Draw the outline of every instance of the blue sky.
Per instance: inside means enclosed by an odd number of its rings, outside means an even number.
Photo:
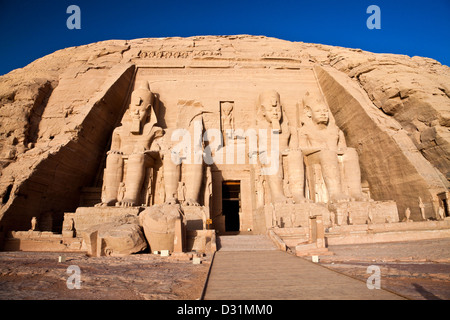
[[[0,0],[0,31],[2,43],[0,53],[0,75],[24,66],[38,58],[60,49],[104,40],[178,36],[243,34],[262,35],[293,41],[299,41],[355,48],[381,53],[393,53],[431,57],[446,65],[450,65],[450,0],[404,1],[361,0],[357,1],[303,0],[292,1],[278,0],[241,1],[229,0],[216,1],[190,0],[181,1],[175,0],[120,0],[103,1],[65,0],[24,0],[18,1]],[[81,8],[81,30],[69,30],[66,26],[66,22],[70,15],[66,13],[67,7],[74,4]],[[381,8],[381,30],[369,30],[366,26],[366,22],[370,15],[366,11],[368,6],[373,4]]]

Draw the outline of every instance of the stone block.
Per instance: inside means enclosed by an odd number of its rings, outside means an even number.
[[[82,232],[83,240],[86,245],[88,255],[93,256],[124,256],[139,252],[147,248],[147,242],[146,242],[140,226],[136,224],[120,224],[108,223],[110,224],[105,224],[94,226]]]
[[[355,201],[351,201],[332,204],[328,206],[333,213],[330,217],[330,219],[324,219],[324,225],[328,226],[332,225],[332,220],[334,217],[334,224],[341,225],[359,225],[371,223],[389,223],[398,222],[399,220],[398,212],[396,204],[394,201],[365,201],[361,202]]]
[[[142,208],[136,207],[123,208],[119,207],[78,207],[75,213],[65,213],[65,220],[63,225],[68,224],[66,220],[73,219],[73,222],[76,235],[80,234],[91,227],[98,225],[111,223],[120,224],[124,224],[131,223],[138,224],[139,222],[138,216]]]
[[[168,250],[173,253],[176,233],[176,224],[177,220],[181,220],[182,224],[184,224],[184,217],[180,205],[156,205],[147,208],[140,213],[139,219],[144,231],[145,236],[149,244],[151,251],[157,251]]]
[[[289,228],[302,227],[308,227],[309,223],[309,217],[315,215],[320,215],[324,217],[324,219],[329,219],[329,212],[325,204],[317,203],[300,203],[296,204],[290,203],[277,203],[265,206],[266,218],[266,223],[270,224],[271,220],[273,224],[267,227]]]
[[[193,251],[203,253],[212,253],[217,250],[216,237],[216,230],[197,230],[193,231],[187,231],[187,246],[186,251]]]
[[[183,212],[186,220],[186,229],[189,230],[201,230],[206,229],[206,219],[207,219],[209,215],[207,213],[208,208],[207,208],[203,206],[188,206],[182,205],[184,206],[181,206]]]
[[[197,264],[195,265],[201,264],[201,258],[199,257],[193,257],[193,264]]]

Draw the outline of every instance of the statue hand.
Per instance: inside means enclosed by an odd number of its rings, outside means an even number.
[[[124,154],[120,151],[115,150],[111,150],[107,152],[107,155],[113,154],[117,154],[121,155]]]

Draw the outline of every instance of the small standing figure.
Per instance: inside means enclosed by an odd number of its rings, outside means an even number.
[[[233,115],[234,103],[232,102],[222,102],[221,105],[222,126],[222,130],[225,135],[228,139],[232,139],[234,136],[234,119]]]
[[[421,197],[417,198],[419,199],[419,206],[421,214],[423,220],[426,221],[425,210],[424,204],[423,203]]]
[[[71,218],[69,224],[68,228],[69,228],[70,231],[74,231],[74,220],[75,219]]]
[[[32,217],[31,222],[31,229],[29,230],[34,231],[35,231],[37,226],[37,219],[36,217]]]
[[[410,218],[411,212],[409,206],[405,211],[405,216],[404,221],[407,222],[411,222]]]
[[[370,211],[370,207],[369,205],[368,219],[367,224],[369,224],[373,223],[373,214],[371,209]]]
[[[178,200],[183,204],[186,199],[186,187],[185,182],[180,181],[178,187]]]
[[[119,188],[117,198],[118,202],[117,200],[116,206],[120,206],[121,201],[124,199],[126,191],[125,183],[123,182],[122,181],[119,185]]]
[[[444,208],[441,206],[439,206],[438,211],[438,215],[440,219],[440,220],[444,220],[445,212]]]
[[[334,227],[336,220],[336,214],[332,211],[330,211],[330,219],[331,227]]]

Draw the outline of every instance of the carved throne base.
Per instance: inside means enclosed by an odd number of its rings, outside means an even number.
[[[266,224],[267,228],[276,227],[281,228],[285,228],[308,227],[309,223],[309,216],[322,215],[324,220],[329,218],[329,212],[325,204],[317,203],[301,203],[297,204],[287,203],[276,203],[274,204],[265,205],[264,209],[265,211]]]
[[[330,212],[329,218],[324,217],[324,226],[341,225],[358,225],[374,223],[388,223],[399,222],[398,210],[395,201],[367,201],[363,202],[353,201],[345,202],[328,205]]]

